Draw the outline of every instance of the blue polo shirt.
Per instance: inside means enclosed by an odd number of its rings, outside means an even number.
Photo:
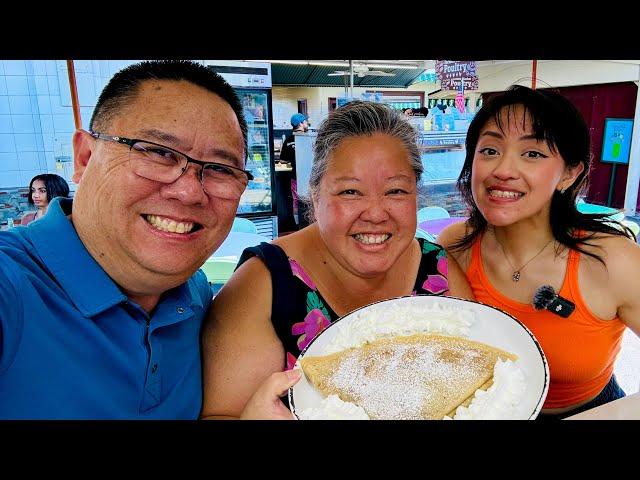
[[[72,200],[57,198],[51,202],[46,217],[28,225],[0,233],[0,419],[197,419],[201,407],[202,397],[199,337],[202,320],[211,302],[211,291],[204,274],[200,270],[184,284],[165,293],[151,316],[125,295],[88,253],[66,215],[72,212]]]

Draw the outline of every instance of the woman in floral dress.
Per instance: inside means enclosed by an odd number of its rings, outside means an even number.
[[[275,394],[271,400],[249,401],[256,390],[270,379],[273,373],[291,369],[301,351],[324,329],[338,318],[367,304],[394,297],[419,294],[474,298],[460,267],[439,245],[415,237],[417,217],[417,186],[423,169],[413,127],[400,113],[378,103],[354,101],[330,114],[318,131],[310,182],[310,213],[314,222],[300,231],[245,250],[235,273],[215,299],[204,329],[203,343],[204,417],[292,418],[285,405]]]

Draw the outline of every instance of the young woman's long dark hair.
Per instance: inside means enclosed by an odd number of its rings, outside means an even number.
[[[586,242],[597,233],[626,236],[635,239],[634,233],[620,223],[612,220],[606,214],[583,214],[577,210],[576,199],[581,192],[586,189],[591,156],[589,130],[582,116],[570,101],[558,93],[550,91],[533,90],[524,86],[514,85],[505,92],[494,95],[485,103],[472,120],[467,133],[465,162],[457,182],[458,188],[471,212],[468,222],[470,229],[465,236],[451,246],[455,250],[463,250],[470,247],[478,235],[486,229],[487,222],[474,202],[471,186],[473,161],[481,129],[493,118],[500,130],[504,132],[503,118],[508,123],[511,119],[515,119],[514,110],[519,106],[525,107],[523,123],[529,118],[536,139],[545,141],[551,150],[560,154],[567,166],[574,167],[583,164],[584,168],[570,187],[563,193],[556,190],[553,195],[550,210],[550,221],[552,233],[556,241],[569,248],[590,256],[604,263],[598,255],[585,251],[579,244],[593,245]],[[576,236],[576,231],[583,231],[587,234],[581,238]]]
[[[50,203],[52,199],[58,196],[65,197],[65,198],[69,196],[70,190],[69,186],[65,179],[55,174],[40,174],[32,178],[29,187],[28,203],[33,206],[32,189],[33,184],[37,179],[44,183],[47,193],[47,202]]]

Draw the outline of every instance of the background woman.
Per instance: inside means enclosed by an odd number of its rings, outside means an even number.
[[[46,213],[49,204],[52,199],[58,196],[67,198],[70,192],[68,183],[61,177],[55,174],[41,174],[34,177],[30,182],[29,189],[28,204],[38,209],[34,212],[29,212],[24,215],[21,220],[21,225],[26,225],[35,220],[42,218]]]

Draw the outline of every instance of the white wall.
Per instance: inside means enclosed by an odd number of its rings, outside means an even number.
[[[345,87],[296,87],[274,86],[272,90],[273,98],[273,129],[291,129],[290,116],[297,112],[297,99],[307,99],[308,114],[313,128],[318,126],[328,113],[328,98],[345,96]],[[356,97],[365,92],[373,90],[380,91],[419,91],[425,93],[425,102],[428,93],[438,89],[435,83],[421,82],[413,85],[406,89],[398,88],[363,87],[353,87],[353,93]]]
[[[570,60],[538,60],[536,76],[538,88],[610,83],[629,81],[638,81],[640,77],[640,66],[638,61]],[[514,83],[531,86],[532,68],[532,60],[524,61],[509,61],[481,62],[478,66],[479,92],[489,92],[505,90]]]

